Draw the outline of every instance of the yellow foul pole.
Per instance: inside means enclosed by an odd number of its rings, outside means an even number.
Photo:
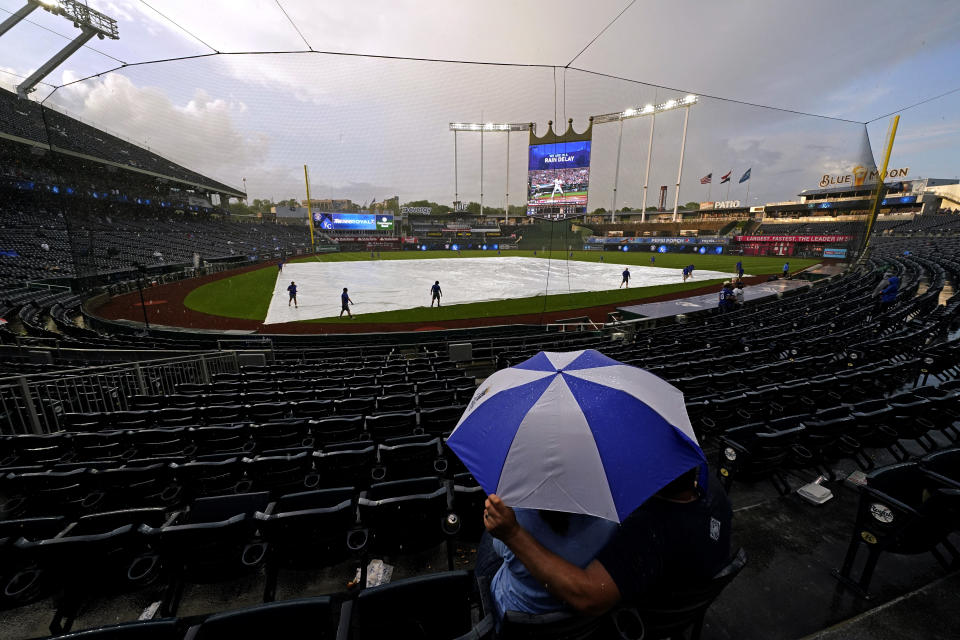
[[[304,166],[304,172],[306,188],[307,203],[309,227],[310,227],[311,247],[311,251],[315,250],[314,227],[312,213],[311,200],[309,186],[308,168],[306,164]]]
[[[890,158],[894,141],[898,126],[900,115],[895,115],[891,122],[890,128],[881,169],[878,174],[877,181],[877,186],[874,194],[867,225],[864,244],[861,253],[861,259],[864,257],[869,246],[871,232],[878,215],[884,192],[884,179],[887,173]]]

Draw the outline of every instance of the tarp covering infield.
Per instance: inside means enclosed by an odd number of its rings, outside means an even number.
[[[370,313],[414,308],[431,304],[430,287],[439,279],[443,293],[442,304],[446,305],[530,297],[538,295],[599,291],[618,288],[624,268],[630,267],[632,288],[682,282],[681,270],[630,265],[515,257],[411,259],[339,262],[309,262],[285,264],[278,276],[264,325],[335,316],[340,314],[340,295],[345,286],[355,304],[352,308],[353,313]],[[728,273],[697,270],[695,274],[699,281],[733,276]],[[289,305],[287,288],[292,280],[297,284],[299,309]]]

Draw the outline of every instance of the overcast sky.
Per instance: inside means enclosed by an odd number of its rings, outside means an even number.
[[[587,117],[693,92],[863,122],[960,86],[960,2],[953,0],[838,2],[825,0],[712,2],[638,1],[571,66],[631,80],[610,79],[563,67],[627,4],[629,0],[436,2],[405,0],[280,0],[304,38],[299,35],[273,0],[151,0],[150,4],[191,33],[196,39],[140,2],[91,0],[89,5],[119,20],[120,41],[94,40],[46,79],[58,86],[127,63],[214,53],[314,50],[321,51],[555,66],[551,68],[467,65],[311,54],[228,55],[128,67],[56,90],[42,85],[32,97],[127,138],[238,188],[245,176],[251,197],[304,198],[302,164],[310,165],[312,197],[429,199],[446,203],[480,198],[480,140],[477,134],[459,134],[459,165],[455,183],[452,121],[533,121],[542,134],[549,120],[573,119],[578,132],[587,126]],[[680,201],[726,198],[727,186],[718,185],[720,175],[733,170],[729,199],[746,200],[746,186],[735,181],[751,167],[750,204],[793,198],[801,189],[815,187],[823,173],[845,173],[865,159],[865,131],[878,156],[888,124],[887,117],[866,126],[705,98],[691,110]],[[960,94],[903,112],[891,166],[910,168],[910,176],[955,178],[960,172]],[[67,20],[39,10],[0,39],[0,82],[9,89],[66,43],[62,36],[77,32]],[[650,119],[624,122],[617,205],[640,206]],[[670,185],[670,205],[677,177],[682,112],[656,118],[648,204],[654,204],[660,185]],[[611,206],[619,129],[615,123],[595,127],[589,208]],[[484,136],[484,203],[502,207],[507,187],[505,135]],[[517,133],[510,136],[510,204],[523,204],[527,139]],[[0,0],[0,20],[23,5],[21,0]],[[715,185],[701,187],[699,178],[712,171]]]

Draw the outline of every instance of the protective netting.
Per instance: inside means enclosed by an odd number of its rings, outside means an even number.
[[[318,53],[218,53],[232,40],[224,24],[209,38],[160,15],[184,31],[185,39],[171,41],[170,54],[189,58],[140,63],[151,50],[149,42],[122,40],[122,48],[94,41],[97,50],[83,49],[25,101],[4,93],[3,160],[8,167],[62,188],[80,189],[112,202],[119,193],[146,200],[150,194],[132,193],[150,184],[154,201],[164,201],[171,185],[181,191],[175,207],[188,203],[186,189],[194,189],[199,208],[226,208],[222,198],[280,201],[305,199],[303,164],[310,167],[312,200],[350,199],[361,208],[397,197],[390,212],[405,204],[452,208],[456,200],[474,216],[481,211],[534,249],[581,250],[590,236],[677,236],[682,231],[733,238],[733,232],[841,235],[852,251],[863,245],[868,208],[831,209],[800,223],[800,208],[759,207],[799,201],[799,193],[857,180],[859,172],[875,176],[888,120],[869,123],[701,95],[692,107],[593,125],[587,215],[575,227],[563,222],[523,228],[528,185],[526,132],[450,132],[449,122],[534,123],[536,134],[564,133],[571,118],[573,131],[584,132],[593,116],[680,99],[689,93],[577,68],[590,63],[589,54],[572,66],[487,64]],[[110,264],[94,258],[109,251],[130,263],[182,260],[196,252],[188,229],[160,250],[149,220],[168,215],[145,204],[143,221],[131,220],[132,204],[115,215],[95,201],[61,201],[36,193],[23,195],[20,203],[67,226],[74,275],[92,278]],[[931,177],[956,160],[960,132],[948,114],[958,112],[960,92],[908,111],[889,167],[910,170],[909,176]],[[286,9],[267,2],[259,19],[268,44],[281,51],[317,43],[323,37],[298,3]],[[264,256],[306,243],[303,227],[263,231],[230,247],[230,253]],[[677,215],[682,224],[657,228],[612,219],[611,213],[639,212],[644,206]],[[724,208],[737,210],[735,229],[702,223],[724,217]],[[10,90],[23,78],[8,69],[0,83]],[[592,19],[584,28],[594,34],[609,21]],[[615,23],[609,36],[621,39],[628,24]],[[553,57],[552,44],[533,60]],[[908,129],[909,119],[926,124]],[[38,38],[58,38],[43,31]]]

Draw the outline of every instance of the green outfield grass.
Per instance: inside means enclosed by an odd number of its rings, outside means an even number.
[[[265,319],[275,285],[278,272],[276,265],[222,279],[201,286],[188,293],[183,304],[190,309],[213,315],[262,321]]]
[[[366,322],[414,322],[525,314],[576,309],[595,306],[630,302],[718,282],[695,279],[682,283],[618,290],[553,295],[545,296],[445,306],[439,309],[426,307],[395,311],[355,315]],[[185,304],[189,309],[213,315],[262,321],[266,316],[278,272],[274,265],[219,280],[198,287],[186,297]],[[502,251],[502,256],[598,262],[602,256],[605,263],[651,266],[650,256],[657,258],[654,266],[679,269],[691,263],[698,269],[733,272],[738,256],[641,252],[606,252],[574,251],[572,257],[565,251],[537,252],[530,250]],[[449,251],[422,251],[382,252],[379,260],[433,259],[461,257],[482,258],[497,258],[497,252],[473,250],[456,253]],[[751,275],[780,274],[783,263],[783,258],[767,257],[744,257],[743,262],[746,273]],[[321,256],[297,258],[291,262],[342,262],[371,260],[369,252],[328,253]],[[792,272],[816,264],[817,259],[794,259],[790,261]],[[305,321],[322,323],[346,322],[350,319],[325,318]]]

